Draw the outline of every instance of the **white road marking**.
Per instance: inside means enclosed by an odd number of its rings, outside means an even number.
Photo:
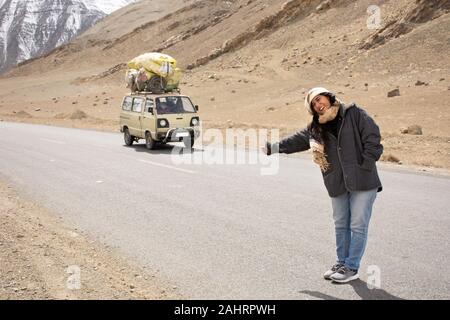
[[[99,180],[95,182],[99,184],[102,183],[104,182],[100,180]]]
[[[138,159],[138,161],[145,163],[170,169],[186,173],[195,174],[197,173],[195,171],[179,168],[173,166],[162,164],[157,162],[147,161],[149,160]]]
[[[61,141],[55,140],[44,138],[40,138],[40,140],[52,143],[59,144],[63,145],[66,144],[65,142]]]

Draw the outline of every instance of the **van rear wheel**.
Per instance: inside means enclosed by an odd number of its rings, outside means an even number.
[[[134,140],[134,138],[130,133],[128,128],[125,128],[124,131],[124,141],[127,146],[131,146],[133,144]]]
[[[146,148],[149,150],[153,150],[155,147],[156,143],[154,139],[152,137],[150,133],[151,132],[146,132],[145,137],[146,144]]]

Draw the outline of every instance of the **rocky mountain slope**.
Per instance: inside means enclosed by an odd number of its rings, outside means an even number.
[[[118,102],[127,91],[123,79],[126,62],[143,52],[160,51],[174,56],[185,73],[181,91],[190,95],[200,105],[204,126],[220,128],[279,128],[283,136],[308,123],[309,117],[303,108],[304,93],[310,87],[320,85],[335,91],[341,99],[347,102],[355,101],[372,115],[381,126],[385,147],[385,159],[403,163],[450,168],[450,115],[445,108],[450,97],[449,56],[450,0],[356,0],[230,0],[168,1],[166,7],[158,9],[151,0],[133,4],[116,12],[70,43],[62,46],[39,59],[25,63],[0,78],[0,115],[6,119],[115,129],[118,121]],[[79,108],[88,118],[73,122],[69,116]],[[423,135],[405,134],[406,128],[415,125],[421,126]],[[26,118],[16,116],[20,110],[29,114]]]
[[[105,0],[101,1],[85,0],[37,0],[31,1],[9,0],[1,0],[0,5],[0,73],[20,62],[42,55],[59,46],[68,42],[81,33],[93,26],[96,22],[117,9],[130,3],[135,0],[123,0],[117,1]]]

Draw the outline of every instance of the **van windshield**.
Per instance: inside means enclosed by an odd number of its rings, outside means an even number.
[[[191,101],[188,97],[172,96],[165,97],[161,97],[156,99],[156,104],[157,114],[183,113],[195,113],[195,109]]]

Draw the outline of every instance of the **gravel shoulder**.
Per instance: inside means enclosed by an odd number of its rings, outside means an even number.
[[[159,299],[180,299],[176,289],[158,281],[157,276],[150,271],[141,268],[126,261],[111,249],[91,240],[76,229],[66,225],[57,219],[55,214],[36,204],[19,196],[17,192],[4,181],[0,181],[0,300],[56,299]]]

